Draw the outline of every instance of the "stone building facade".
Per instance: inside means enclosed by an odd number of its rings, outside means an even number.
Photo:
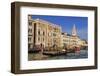
[[[70,35],[66,33],[62,33],[62,37],[61,35],[62,39],[61,37],[62,41],[62,45],[63,47],[72,48],[76,46],[76,47],[87,46],[88,46],[88,45],[85,40],[79,39],[81,38],[77,35],[77,31],[75,25],[73,25],[72,32],[72,34]]]
[[[28,19],[29,20],[28,23],[29,23],[28,26],[29,24],[28,29],[28,46],[29,48],[33,48],[34,46],[38,46],[42,45],[44,47],[51,47],[55,46],[60,47],[61,45],[61,40],[60,42],[61,38],[61,27],[59,25],[53,24],[47,21],[40,19],[35,19],[33,20],[30,15]]]
[[[83,40],[82,40],[78,37],[77,32],[75,25],[73,26],[72,30],[72,34],[70,35],[66,33],[62,33],[62,29],[60,25],[57,25],[41,19],[32,19],[32,17],[30,14],[28,17],[28,48],[33,48],[35,46],[41,46],[41,44],[44,48],[47,47],[55,47],[53,46],[60,47],[71,47],[71,48],[75,46],[80,46],[78,47],[83,46],[85,46],[83,45],[87,46],[87,43]]]

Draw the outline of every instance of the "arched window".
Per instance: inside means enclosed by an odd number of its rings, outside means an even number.
[[[45,33],[43,30],[43,35],[44,37]]]
[[[38,35],[40,35],[40,30],[38,30]]]

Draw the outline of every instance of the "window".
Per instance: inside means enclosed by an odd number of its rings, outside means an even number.
[[[40,37],[38,37],[38,41],[40,41]]]
[[[44,37],[45,33],[43,30],[43,35]]]
[[[50,45],[48,42],[48,47]]]
[[[38,35],[40,35],[40,30],[38,30]]]
[[[32,22],[29,22],[29,25],[32,25]]]
[[[53,36],[56,36],[55,32],[54,34],[53,32]]]
[[[34,26],[36,26],[36,23],[34,23]]]
[[[31,38],[28,38],[28,41],[31,41]]]
[[[30,27],[28,30],[29,33],[32,33],[32,29]]]
[[[44,39],[43,37],[43,41],[44,43]]]
[[[28,44],[28,48],[32,47],[31,46],[31,44]]]

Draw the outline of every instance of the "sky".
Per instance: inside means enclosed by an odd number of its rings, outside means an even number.
[[[72,16],[59,16],[45,15],[32,15],[32,19],[37,19],[37,18],[45,20],[54,24],[59,25],[62,27],[62,32],[68,32],[66,33],[71,34],[74,23],[75,24],[77,31],[77,35],[82,39],[83,39],[87,40],[88,38],[88,17],[78,17],[74,16],[76,17]]]

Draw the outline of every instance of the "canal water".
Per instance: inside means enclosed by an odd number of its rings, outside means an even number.
[[[29,53],[28,55],[28,59],[29,61],[34,60],[49,60],[62,59],[81,59],[88,58],[88,51],[86,50],[81,50],[80,53],[68,53],[65,55],[52,56],[44,55],[40,53]]]

